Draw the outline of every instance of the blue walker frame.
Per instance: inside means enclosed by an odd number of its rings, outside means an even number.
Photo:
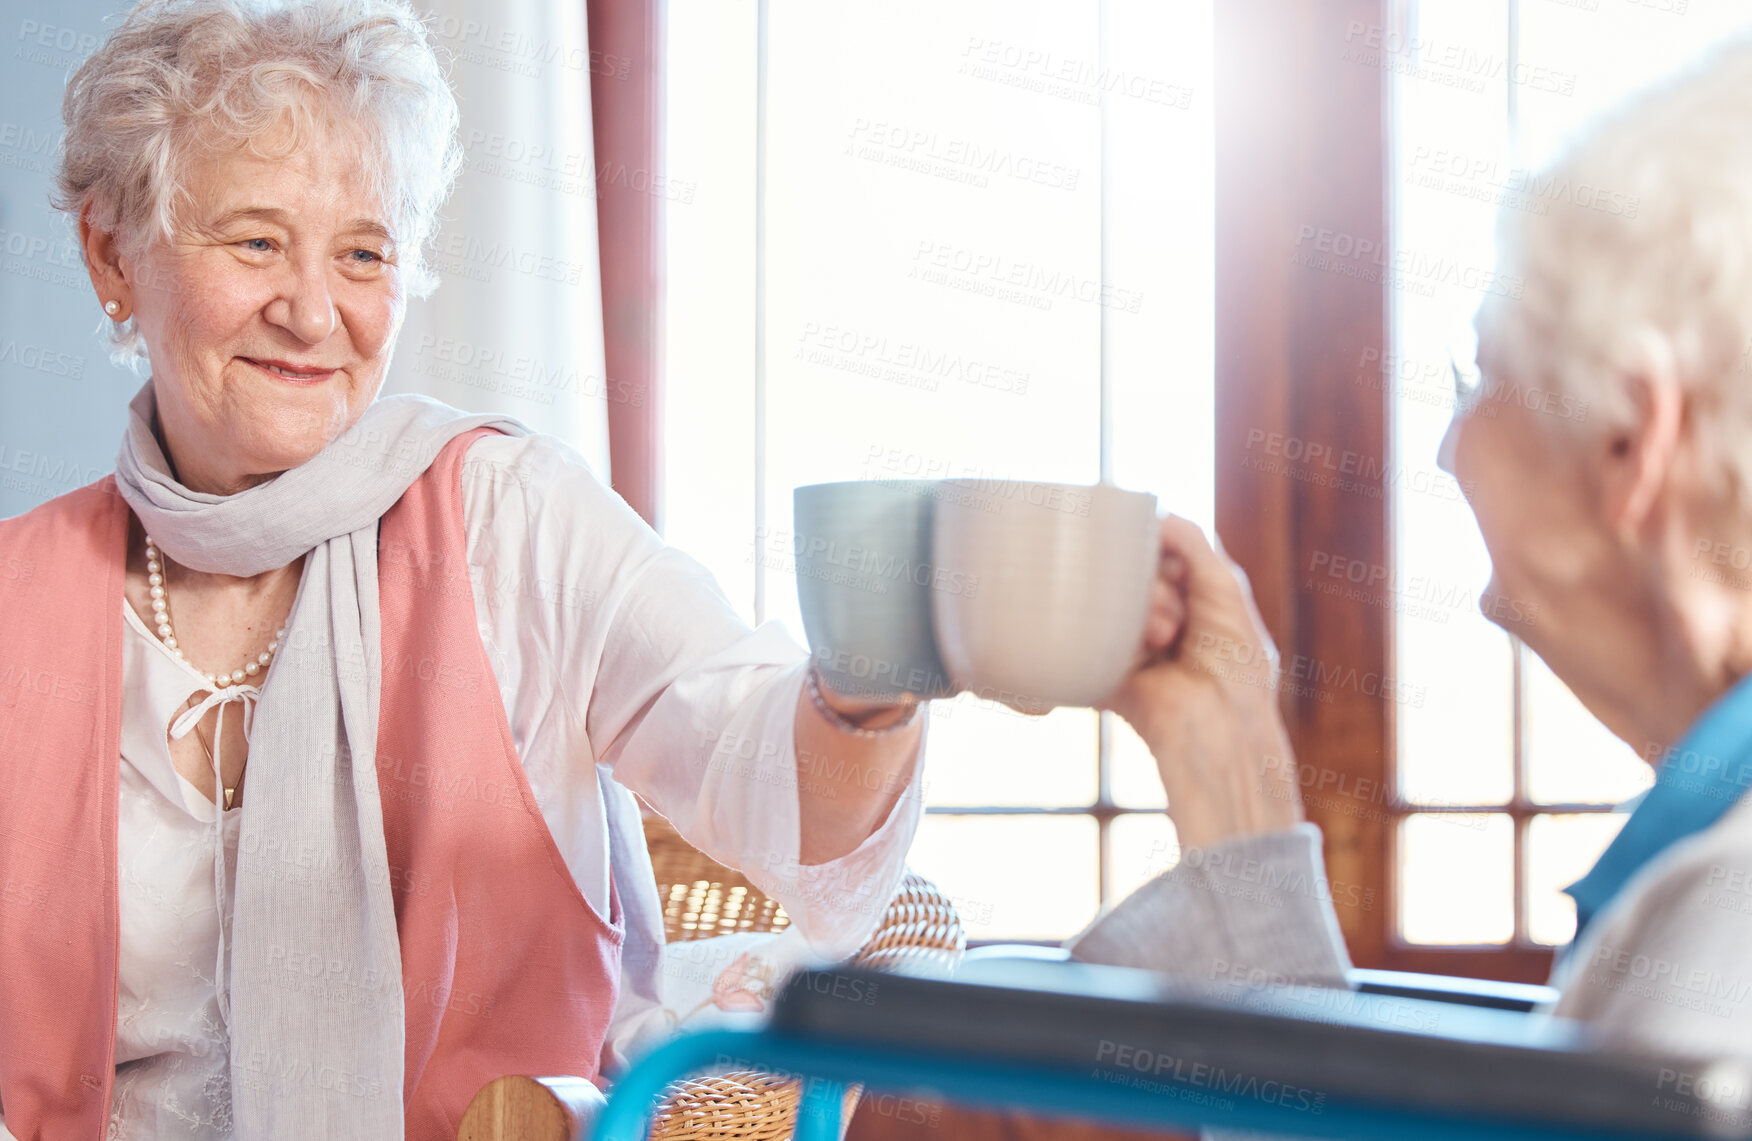
[[[1191,1082],[1152,1079],[1145,1089],[1059,1068],[933,1052],[927,1049],[848,1042],[765,1029],[756,1031],[704,1031],[681,1036],[653,1049],[614,1084],[606,1108],[589,1136],[596,1141],[645,1141],[652,1113],[665,1086],[677,1079],[715,1069],[758,1067],[804,1078],[794,1141],[839,1141],[845,1087],[852,1083],[993,1109],[1020,1110],[1106,1121],[1116,1125],[1184,1131],[1206,1127],[1371,1141],[1398,1141],[1409,1136],[1425,1141],[1570,1141],[1603,1136],[1598,1131],[1549,1122],[1459,1117],[1431,1112],[1328,1099],[1312,1112],[1258,1097],[1201,1088]],[[1618,1138],[1669,1141],[1672,1135],[1620,1133]]]

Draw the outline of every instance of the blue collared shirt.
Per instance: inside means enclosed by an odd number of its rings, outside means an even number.
[[[1589,922],[1612,901],[1641,868],[1673,844],[1714,824],[1752,788],[1752,678],[1749,674],[1711,705],[1661,761],[1653,787],[1647,792],[1593,868],[1583,878],[1565,889],[1576,902],[1578,937]]]

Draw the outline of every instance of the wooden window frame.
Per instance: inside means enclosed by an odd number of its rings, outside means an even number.
[[[1384,479],[1377,498],[1343,485],[1287,477],[1261,460],[1273,438],[1313,442],[1389,473],[1393,460],[1388,386],[1368,383],[1360,365],[1368,348],[1388,359],[1390,316],[1385,281],[1320,272],[1293,263],[1313,228],[1390,250],[1390,75],[1385,67],[1356,60],[1357,37],[1388,26],[1387,0],[1340,0],[1287,4],[1277,0],[1227,0],[1215,6],[1216,523],[1227,550],[1249,576],[1259,608],[1285,662],[1316,662],[1345,676],[1393,677],[1394,635],[1392,608],[1367,606],[1301,587],[1317,551],[1338,551],[1373,566],[1392,566],[1392,486]],[[1401,801],[1396,788],[1394,704],[1359,687],[1286,687],[1279,696],[1298,762],[1321,780],[1384,791],[1384,797],[1313,798],[1307,816],[1324,831],[1328,877],[1358,890],[1334,902],[1351,955],[1358,966],[1537,982],[1549,976],[1553,950],[1519,940],[1507,946],[1445,947],[1408,944],[1397,935],[1397,822],[1421,807]],[[1520,834],[1531,816],[1567,809],[1528,803],[1518,764],[1514,802],[1478,808],[1516,820],[1516,933],[1524,929]]]

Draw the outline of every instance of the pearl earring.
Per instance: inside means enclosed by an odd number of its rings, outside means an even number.
[[[121,307],[119,301],[113,299],[104,303],[103,309],[109,316],[114,317],[119,313]]]

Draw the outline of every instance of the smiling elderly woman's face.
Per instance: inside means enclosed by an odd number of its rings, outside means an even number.
[[[1442,443],[1438,462],[1459,480],[1491,558],[1492,576],[1480,602],[1487,615],[1534,650],[1607,727],[1642,750],[1652,742],[1669,742],[1699,710],[1695,694],[1712,689],[1735,634],[1718,599],[1700,594],[1693,555],[1695,538],[1725,517],[1720,489],[1701,471],[1681,389],[1670,372],[1651,366],[1635,370],[1621,382],[1632,394],[1633,415],[1614,424],[1599,416],[1578,419],[1575,404],[1558,403],[1514,361],[1494,353],[1488,337],[1481,343],[1482,391],[1474,407],[1458,409]]]
[[[1752,341],[1752,139],[1745,130],[1745,109],[1752,97],[1752,37],[1728,42],[1573,136],[1539,173],[1540,184],[1563,188],[1536,212],[1504,206],[1499,215],[1497,277],[1516,288],[1486,295],[1476,319],[1484,393],[1475,411],[1458,414],[1443,444],[1441,460],[1462,484],[1493,564],[1486,612],[1531,647],[1598,717],[1647,758],[1679,739],[1704,708],[1752,670],[1752,589],[1731,554],[1752,548],[1752,400],[1746,348]]]
[[[406,297],[387,220],[359,177],[356,147],[339,143],[345,135],[332,129],[282,158],[265,158],[244,150],[207,153],[192,164],[187,181],[191,206],[174,238],[155,238],[135,260],[120,259],[138,326],[149,351],[162,431],[181,480],[191,488],[226,493],[302,463],[351,426],[377,396],[405,312]]]
[[[1607,443],[1554,431],[1544,414],[1529,407],[1523,397],[1528,388],[1505,363],[1492,359],[1485,345],[1480,390],[1455,411],[1437,460],[1460,484],[1491,557],[1492,576],[1480,599],[1485,611],[1510,632],[1551,654],[1573,640],[1567,619],[1580,590],[1590,593],[1609,585],[1614,569],[1606,536],[1609,526],[1602,497],[1611,457]],[[1552,645],[1549,636],[1556,629],[1567,635]]]

